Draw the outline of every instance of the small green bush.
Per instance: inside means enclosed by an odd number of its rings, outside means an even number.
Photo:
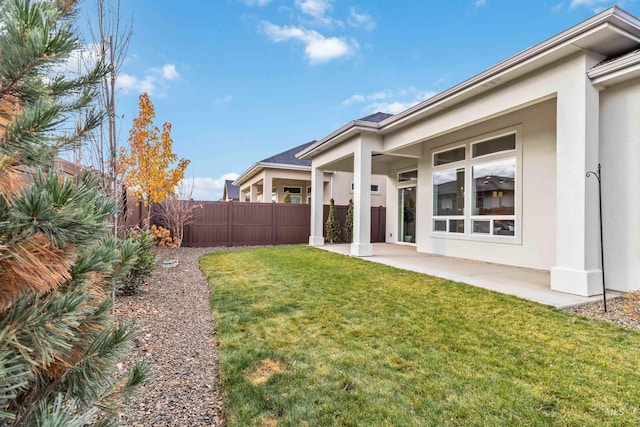
[[[326,239],[331,243],[339,242],[340,238],[341,230],[340,225],[337,219],[337,215],[335,206],[334,199],[330,199],[330,205],[328,217],[326,224]]]
[[[120,242],[119,248],[123,273],[115,285],[116,295],[135,295],[139,290],[148,280],[155,268],[154,264],[156,255],[151,252],[154,246],[155,238],[146,230],[134,230],[128,233],[127,237]]]
[[[350,198],[348,207],[343,231],[344,237],[344,241],[348,243],[352,243],[353,231],[354,207],[352,198],[351,200]]]

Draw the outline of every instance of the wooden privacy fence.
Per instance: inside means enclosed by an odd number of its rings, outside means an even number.
[[[193,202],[203,207],[194,209],[194,219],[192,223],[185,227],[183,246],[193,247],[240,246],[296,244],[308,243],[310,231],[310,205],[300,204],[224,202]],[[372,207],[371,242],[383,242],[385,237],[386,211],[385,207]],[[335,206],[339,221],[342,226],[346,217],[347,206]],[[324,205],[324,223],[326,223],[329,207]]]

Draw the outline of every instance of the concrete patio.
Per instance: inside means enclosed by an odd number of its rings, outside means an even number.
[[[418,253],[415,247],[407,245],[402,245],[383,243],[375,243],[373,247],[373,256],[362,259],[387,265],[406,270],[418,272],[491,290],[544,304],[562,308],[602,300],[602,295],[587,297],[550,290],[550,272],[544,271],[514,267],[422,253]],[[350,255],[350,244],[329,244],[318,248],[345,255]],[[607,299],[619,297],[623,293],[607,290]]]

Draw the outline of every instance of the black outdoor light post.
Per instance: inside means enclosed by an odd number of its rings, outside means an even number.
[[[604,312],[607,312],[606,297],[605,275],[604,260],[603,237],[602,205],[601,177],[601,167],[600,162],[597,167],[597,172],[589,171],[586,173],[586,177],[593,175],[597,178],[598,182],[599,200],[599,211],[600,233],[600,242],[601,256],[602,272],[603,300]]]

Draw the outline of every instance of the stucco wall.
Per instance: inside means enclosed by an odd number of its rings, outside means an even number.
[[[600,156],[602,167],[603,203],[605,263],[605,280],[608,288],[624,291],[640,288],[640,147],[640,79],[604,90],[600,94]]]
[[[549,270],[555,264],[556,208],[556,100],[549,100],[497,118],[445,135],[423,143],[423,155],[418,164],[417,216],[418,220],[418,251],[538,269]],[[521,143],[522,166],[517,179],[521,180],[522,195],[520,239],[515,239],[510,243],[481,241],[470,239],[456,239],[449,236],[435,236],[431,233],[432,183],[431,152],[435,148],[484,135],[511,126],[519,126],[522,132]],[[396,242],[395,231],[397,224],[397,210],[395,174],[389,173],[388,205],[388,230],[394,230],[394,236],[387,239]],[[392,164],[389,170],[399,170],[408,166],[408,161]]]

